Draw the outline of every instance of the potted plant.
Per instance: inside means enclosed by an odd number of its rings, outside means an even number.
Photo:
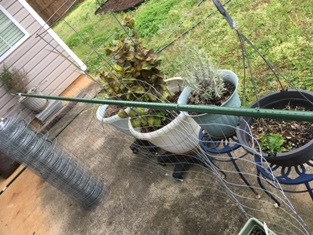
[[[163,78],[163,74],[158,68],[160,61],[154,52],[143,47],[142,42],[139,38],[134,27],[135,21],[127,16],[124,20],[123,25],[130,35],[130,37],[124,34],[120,36],[118,40],[114,41],[112,49],[106,49],[106,54],[112,58],[113,62],[110,66],[110,71],[100,72],[100,80],[103,86],[103,93],[101,97],[108,99],[135,101],[151,101],[149,102],[163,101],[168,97],[169,93],[167,89],[166,84]],[[132,109],[119,107],[105,106],[100,106],[97,112],[97,116],[99,120],[112,125],[124,133],[129,134],[128,127],[129,112],[132,117],[137,116],[144,111],[141,109]],[[160,117],[155,116],[153,120],[156,123],[160,121]],[[138,122],[139,118],[134,119],[134,122]]]
[[[171,113],[167,113],[172,116],[167,117],[171,121],[166,124],[161,122],[156,124],[152,122],[147,126],[159,126],[159,129],[154,129],[150,131],[145,131],[141,128],[134,128],[138,126],[132,121],[137,119],[129,119],[129,127],[130,131],[137,139],[146,140],[155,145],[169,152],[176,154],[181,154],[186,153],[195,149],[198,145],[198,139],[197,137],[200,130],[200,126],[191,118],[180,112],[179,114]],[[179,77],[166,80],[168,84],[168,88],[170,92],[180,92],[183,86],[183,79]],[[139,117],[144,120],[153,117],[153,113],[152,115],[147,114]],[[162,112],[161,118],[166,120],[166,115],[167,114]]]
[[[111,71],[101,73],[100,76],[104,89],[104,95],[112,99],[151,102],[170,102],[173,96],[173,92],[179,91],[183,80],[180,78],[171,79],[165,82],[163,73],[159,69],[160,61],[157,55],[153,50],[149,50],[142,46],[142,42],[139,38],[134,27],[134,19],[126,18],[123,23],[124,28],[130,33],[130,38],[123,35],[116,42],[114,47],[106,51],[108,56],[112,57],[114,61]],[[198,125],[192,121],[188,123],[188,118],[181,114],[176,118],[176,114],[162,110],[136,108],[126,109],[119,109],[117,116],[119,121],[127,121],[130,133],[139,140],[146,140],[157,146],[174,153],[183,153],[195,148],[199,142],[196,139]],[[172,130],[172,127],[178,128],[174,134],[169,133],[168,128]],[[190,130],[185,131],[188,125]],[[106,118],[102,121],[108,123]],[[169,126],[164,129],[163,126]],[[189,140],[190,144],[186,144]]]
[[[268,229],[266,225],[267,224],[263,224],[257,219],[252,217],[248,220],[238,234],[239,235],[275,235],[275,233]]]
[[[313,140],[312,136],[313,128],[310,122],[289,121],[272,119],[257,119],[249,117],[241,117],[239,126],[238,126],[236,131],[238,140],[247,151],[253,154],[261,155],[269,162],[281,166],[285,166],[286,167],[300,165],[309,161],[313,156]],[[313,93],[305,90],[291,90],[276,91],[260,98],[249,106],[252,108],[280,109],[311,111],[313,110]]]
[[[189,61],[182,68],[184,76],[184,79],[187,85],[181,94],[178,100],[178,104],[187,104],[216,105],[228,107],[241,107],[241,102],[238,93],[237,94],[238,80],[236,74],[229,70],[216,70],[211,64],[209,58],[196,49],[190,49],[187,60]],[[193,118],[203,129],[207,131],[210,136],[216,138],[222,138],[233,135],[235,132],[235,128],[238,122],[239,118],[235,116],[214,114],[198,113],[193,113],[183,112],[188,116]]]
[[[37,87],[34,87],[28,90],[27,87],[27,79],[28,81],[27,74],[22,70],[17,70],[16,68],[12,68],[11,70],[5,66],[4,65],[2,73],[0,75],[0,80],[3,84],[4,88],[9,92],[13,94],[20,93],[38,93],[37,91]],[[36,113],[38,113],[42,111],[46,108],[48,104],[48,100],[39,98],[27,97],[21,97],[20,99],[19,97],[19,102],[28,108]]]

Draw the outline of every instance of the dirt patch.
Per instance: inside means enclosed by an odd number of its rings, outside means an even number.
[[[108,0],[106,3],[96,10],[95,14],[99,14],[108,12],[109,11],[117,12],[120,11],[124,11],[132,8],[137,6],[143,2],[145,1],[143,0]]]
[[[274,151],[269,147],[270,143],[264,143],[262,142],[272,142],[279,141],[281,138],[281,143],[277,143],[277,148],[282,152],[288,152],[295,149],[299,148],[309,142],[313,139],[313,127],[311,122],[303,121],[288,121],[267,118],[263,118],[254,121],[251,127],[252,132],[256,138],[261,144],[262,150],[269,153]],[[287,105],[284,109],[287,110],[304,111],[308,111],[305,107],[291,105]],[[266,138],[265,135],[270,135]],[[275,134],[277,136],[275,140]],[[270,137],[273,136],[273,138]]]
[[[113,105],[109,105],[105,111],[104,117],[106,118],[111,117],[117,114],[118,114],[119,110],[123,108],[123,106]]]

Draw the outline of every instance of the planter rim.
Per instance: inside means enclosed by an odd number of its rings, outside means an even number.
[[[157,130],[151,132],[143,133],[133,128],[133,127],[129,118],[128,122],[129,128],[131,133],[135,136],[141,135],[141,139],[151,138],[155,138],[161,136],[159,135],[164,135],[164,134],[168,129],[173,128],[174,128],[180,125],[181,121],[185,120],[187,116],[181,113],[178,116],[169,123],[161,128]]]
[[[251,146],[252,145],[247,146],[245,141],[243,140],[242,135],[245,135],[247,132],[250,136],[251,134],[250,125],[249,121],[253,118],[249,117],[247,117],[241,116],[239,122],[240,124],[236,127],[236,131],[238,139],[241,144],[245,143],[243,146],[247,151],[253,154],[259,154],[257,155],[263,154],[262,155],[267,161],[272,162],[278,162],[278,161],[282,162],[285,160],[289,160],[293,158],[289,156],[292,155],[297,154],[307,149],[308,147],[313,145],[313,139],[308,142],[304,145],[298,148],[285,152],[276,154],[276,156],[271,156],[267,153],[261,150],[256,150],[253,145]],[[256,105],[261,101],[273,96],[278,96],[279,94],[288,93],[302,93],[312,97],[313,99],[313,92],[307,91],[308,90],[293,89],[289,89],[291,90],[283,91],[278,91],[270,93],[260,98],[256,101],[249,105],[250,108],[255,106]],[[285,98],[287,100],[294,98],[295,101],[301,99],[293,96],[290,96]],[[244,128],[241,127],[241,123],[242,123],[245,122],[244,127]],[[308,162],[307,161],[300,163],[302,164],[306,162]],[[303,100],[306,99],[304,95]],[[260,108],[261,108],[265,106],[260,106]],[[281,165],[285,167],[285,164]],[[249,127],[245,126],[249,125]]]
[[[139,135],[143,138],[155,138],[163,134],[164,136],[164,132],[170,127],[170,128],[174,128],[178,126],[181,123],[179,122],[183,120],[187,117],[181,111],[180,114],[174,119],[171,122],[159,129],[151,132],[143,133],[133,128],[133,127],[129,118],[128,124],[130,131],[134,136],[138,136]],[[166,79],[165,82],[182,81],[183,81],[183,78],[179,77],[171,77],[173,78]]]
[[[116,114],[110,117],[104,117],[104,114],[109,105],[100,105],[98,108],[96,115],[97,115],[97,119],[101,122],[107,123],[109,124],[117,120],[125,119],[125,120],[129,117],[125,118],[122,118],[120,117]],[[127,113],[130,109],[128,106],[125,110]]]
[[[258,226],[263,229],[263,233],[264,231],[265,233],[264,226],[261,221],[254,217],[252,217],[248,219],[238,234],[239,235],[249,235],[253,226]],[[274,235],[276,234],[271,230],[269,228],[269,232],[270,232]]]
[[[186,115],[185,115],[180,112],[178,116],[175,118],[169,123],[161,128],[157,130],[145,133],[143,133],[134,129],[132,124],[131,123],[129,118],[128,123],[128,124],[130,132],[134,135],[137,136],[140,134],[142,138],[155,138],[159,136],[161,133],[161,135],[163,134],[164,136],[164,132],[168,127],[174,128],[180,124],[180,121],[185,119],[186,117]],[[174,77],[166,79],[165,78],[165,82],[174,82],[176,81],[181,82],[179,81],[183,82],[183,78],[179,77]]]
[[[224,73],[225,75],[229,74],[233,74],[236,78],[236,84],[232,84],[236,87],[235,88],[232,94],[225,102],[221,104],[221,107],[225,105],[235,94],[238,88],[238,78],[236,74],[233,71],[225,69],[216,70],[219,72],[223,75],[222,73]],[[195,115],[191,115],[186,111],[182,111],[186,116],[195,117],[199,117],[207,115],[206,113],[203,113]],[[188,92],[190,92],[193,90],[189,87],[185,87],[184,90],[188,90]],[[206,106],[215,106],[217,105],[209,104]],[[178,102],[178,104],[181,104],[181,102]]]

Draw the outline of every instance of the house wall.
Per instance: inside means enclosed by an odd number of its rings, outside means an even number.
[[[26,0],[32,7],[43,19],[50,26],[61,18],[68,10],[69,9],[77,3],[84,1],[82,0]]]
[[[1,62],[0,69],[1,73],[4,65],[9,68],[24,69],[28,75],[28,88],[39,85],[39,89],[43,94],[50,95],[58,95],[64,91],[81,73],[86,67],[77,57],[49,27],[29,5],[25,0],[0,0],[0,5],[6,9],[26,30],[30,35],[25,42],[21,45],[12,53]],[[18,102],[18,98],[7,93],[0,84],[0,117],[5,116],[17,108],[24,109]]]

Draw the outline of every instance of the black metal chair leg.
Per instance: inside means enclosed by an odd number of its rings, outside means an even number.
[[[258,183],[265,193],[274,201],[275,201],[275,202],[278,206],[279,208],[280,206],[280,202],[267,190],[264,186],[261,181],[260,174],[261,176],[261,172],[257,169],[257,179]]]
[[[209,160],[208,158],[209,163],[204,163],[202,164],[206,167],[208,166],[206,164],[212,165],[214,167],[222,174],[224,179],[226,179],[226,175],[227,176],[225,172],[217,165],[215,164],[213,160],[211,160],[211,159],[208,155]]]
[[[310,186],[308,182],[306,182],[305,185],[307,189],[309,194],[311,196],[312,202],[313,200],[313,190]]]
[[[191,166],[191,164],[189,163],[177,163],[174,168],[173,173],[172,175],[174,179],[182,181],[183,179],[183,174],[187,171],[188,171]]]
[[[240,177],[244,182],[257,197],[259,197],[259,195],[254,189],[251,185],[242,174],[238,166],[233,158],[233,157],[228,154],[231,160],[231,161],[233,164]]]

